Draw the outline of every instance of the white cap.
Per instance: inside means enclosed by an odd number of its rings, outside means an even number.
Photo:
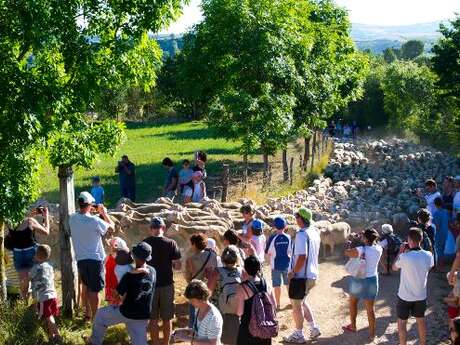
[[[207,248],[209,249],[216,250],[217,246],[216,245],[216,241],[212,238],[208,238],[207,241]]]
[[[78,200],[86,204],[91,204],[95,202],[95,200],[94,198],[89,192],[85,191],[83,192],[81,192],[78,198]]]
[[[120,250],[124,250],[129,252],[129,249],[126,242],[121,238],[119,237],[115,237],[109,240],[109,245],[116,249]]]
[[[382,234],[385,235],[393,233],[393,229],[392,225],[388,224],[383,224],[381,228],[382,228]]]

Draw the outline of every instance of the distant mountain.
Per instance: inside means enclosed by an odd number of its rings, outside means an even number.
[[[380,53],[385,49],[389,47],[399,48],[405,41],[412,39],[422,40],[425,44],[425,49],[428,53],[436,40],[442,35],[438,32],[441,21],[435,21],[437,22],[423,23],[410,25],[396,26],[381,26],[353,23],[352,26],[351,35],[357,46],[361,50],[369,49],[376,53]]]

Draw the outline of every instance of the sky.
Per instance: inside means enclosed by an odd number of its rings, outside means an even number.
[[[335,0],[337,4],[348,9],[352,23],[390,26],[393,25],[406,25],[420,23],[424,23],[452,18],[455,12],[460,13],[460,0]],[[161,33],[172,33],[176,34],[183,33],[194,24],[198,22],[202,19],[201,11],[199,5],[201,0],[191,0],[191,4],[184,8],[184,12],[182,16],[166,30]]]

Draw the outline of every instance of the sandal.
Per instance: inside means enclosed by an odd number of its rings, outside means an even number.
[[[341,327],[343,328],[341,329],[345,332],[357,333],[356,332],[357,330],[350,325],[352,324],[350,324],[346,326]]]

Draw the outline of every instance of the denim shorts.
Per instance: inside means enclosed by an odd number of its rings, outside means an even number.
[[[36,253],[36,246],[34,246],[24,250],[20,249],[15,249],[13,250],[14,266],[16,270],[16,271],[20,272],[25,271],[29,271],[32,267],[34,264],[34,257]]]
[[[349,293],[354,297],[358,299],[371,300],[375,300],[377,296],[378,292],[379,283],[378,282],[378,275],[362,279],[354,277],[351,278],[349,289]]]
[[[289,284],[288,277],[288,272],[287,270],[283,271],[274,269],[271,270],[272,282],[272,287],[279,287],[282,285],[287,285]]]

